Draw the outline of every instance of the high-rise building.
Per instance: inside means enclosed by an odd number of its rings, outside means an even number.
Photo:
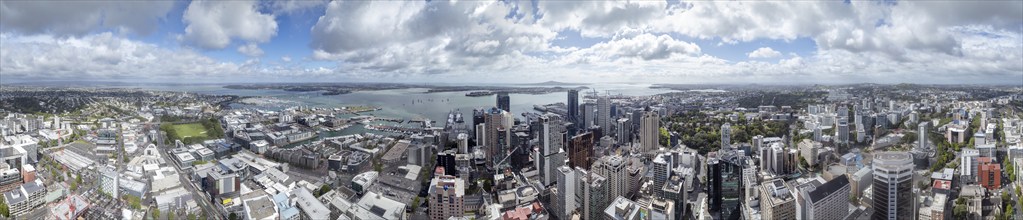
[[[586,132],[572,137],[572,138],[567,148],[569,161],[568,163],[570,167],[590,167],[592,164],[592,158],[594,155],[594,148],[598,140],[593,132]]]
[[[846,117],[838,117],[837,119],[835,132],[836,130],[836,142],[840,144],[847,144],[849,140],[849,131],[848,118]]]
[[[465,154],[469,153],[468,142],[468,134],[463,133],[459,133],[456,138],[457,142],[457,152],[461,154]]]
[[[511,134],[510,130],[514,123],[512,115],[508,112],[497,108],[491,108],[485,115],[485,130],[484,135],[485,137],[483,146],[485,146],[486,158],[487,165],[496,167],[498,163],[506,157],[506,151],[511,147]]]
[[[583,186],[577,188],[582,190],[582,204],[583,210],[582,215],[583,219],[597,219],[601,216],[604,209],[610,201],[607,195],[608,187],[605,178],[597,174],[582,172],[584,173],[576,173],[580,175],[580,181],[577,182]]]
[[[672,163],[673,158],[671,154],[667,153],[661,153],[656,156],[652,161],[653,167],[652,166],[653,176],[653,187],[651,188],[657,189],[664,186],[665,183],[671,175],[672,166],[673,162]]]
[[[721,139],[720,138],[721,145],[721,149],[726,149],[730,146],[731,142],[731,128],[729,123],[724,123],[721,127],[720,131]]]
[[[798,186],[798,194],[796,204],[797,215],[795,219],[843,219],[849,214],[849,208],[850,183],[846,175],[839,175],[830,181],[826,181],[820,177]]]
[[[632,124],[628,118],[621,118],[617,120],[617,132],[616,139],[617,137],[617,142],[624,145],[632,142]]]
[[[448,175],[439,175],[432,179],[429,190],[429,201],[430,219],[435,220],[444,220],[453,217],[459,217],[463,216],[466,209],[464,202],[465,188],[465,183],[463,179]]]
[[[627,169],[627,159],[618,155],[603,156],[593,167],[593,173],[599,174],[601,176],[606,178],[606,182],[608,189],[607,197],[612,198],[620,196],[626,196],[629,192],[630,187],[629,185]]]
[[[644,111],[642,118],[640,136],[640,143],[642,151],[652,151],[658,149],[659,144],[660,126],[660,120],[657,112],[653,111]]]
[[[980,156],[980,151],[975,149],[962,149],[961,155],[960,176],[961,181],[965,184],[975,183],[977,180],[977,175],[978,159]]]
[[[912,155],[907,152],[879,152],[874,154],[873,166],[872,202],[872,206],[874,210],[872,219],[910,219],[915,218],[914,213],[914,198],[912,190],[913,184],[913,175],[914,165],[912,162]]]
[[[707,190],[709,210],[711,212],[720,212],[722,205],[723,198],[722,191],[722,184],[723,176],[722,170],[723,166],[721,161],[715,157],[711,157],[707,159]]]
[[[496,106],[500,109],[505,111],[510,112],[510,97],[508,93],[506,92],[500,92],[496,94],[497,100]]]
[[[599,96],[597,99],[597,125],[600,126],[604,135],[611,135],[612,120],[612,116],[610,98],[607,96]]]
[[[568,121],[569,121],[577,125],[576,128],[586,128],[584,123],[580,123],[579,110],[579,103],[578,90],[574,89],[570,89],[567,94],[568,98],[567,102],[567,109]]]
[[[796,219],[796,206],[794,197],[790,189],[783,179],[776,179],[774,180],[764,182],[761,186],[760,193],[760,203],[762,215],[761,216],[765,219]]]
[[[575,175],[576,175],[575,170],[567,166],[562,166],[557,168],[557,194],[556,201],[552,203],[555,207],[551,210],[557,219],[568,219],[578,206],[575,199],[576,190]]]
[[[928,123],[926,122],[921,122],[918,126],[918,147],[921,149],[925,149],[929,146],[927,145],[928,139]]]
[[[543,184],[549,185],[555,181],[555,169],[564,164],[564,158],[555,155],[562,152],[563,146],[565,142],[564,138],[566,134],[564,126],[560,116],[552,113],[547,113],[540,117],[541,128],[540,137],[540,143],[541,147],[535,160],[535,166],[539,172]]]
[[[587,102],[582,105],[581,110],[580,116],[582,121],[580,125],[581,128],[588,128],[592,126],[596,125],[596,114],[597,116],[596,110],[597,108],[595,103],[591,102]]]

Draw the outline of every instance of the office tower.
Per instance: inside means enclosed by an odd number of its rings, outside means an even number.
[[[579,112],[579,103],[578,90],[574,89],[570,89],[567,94],[568,98],[567,102],[567,110],[568,118],[567,120],[577,125],[576,128],[586,128],[585,123],[580,123]]]
[[[591,173],[576,173],[581,175],[581,181],[578,182],[583,186],[578,188],[583,191],[582,200],[582,206],[583,208],[582,219],[598,219],[598,217],[603,216],[602,212],[609,202],[607,195],[608,187],[605,178],[599,175]]]
[[[464,205],[465,183],[463,179],[448,175],[439,175],[431,180],[429,191],[429,201],[430,219],[435,220],[444,220],[453,217],[459,217],[463,216],[466,209]]]
[[[961,162],[960,177],[961,181],[965,184],[974,183],[977,181],[977,171],[978,159],[980,156],[980,151],[975,149],[962,149],[960,164]]]
[[[568,150],[569,166],[572,167],[590,167],[592,164],[591,159],[594,155],[594,148],[597,141],[593,132],[587,132],[574,136],[571,140],[567,149]]]
[[[652,151],[658,149],[659,143],[659,137],[660,133],[659,126],[660,121],[659,117],[656,112],[652,111],[645,111],[642,117],[640,137],[641,150],[645,152],[648,151]]]
[[[535,168],[539,171],[541,179],[544,185],[549,185],[555,181],[555,169],[564,164],[564,158],[555,155],[562,152],[564,143],[565,131],[564,127],[562,123],[561,116],[551,113],[547,113],[540,117],[541,126],[540,141],[541,148],[537,153],[540,155],[535,156]]]
[[[928,138],[928,123],[926,122],[920,122],[918,126],[918,147],[921,149],[925,149],[929,146],[927,144]]]
[[[837,118],[836,137],[836,142],[840,144],[844,144],[848,143],[849,139],[849,131],[848,118],[846,117],[839,117]]]
[[[785,181],[781,179],[775,179],[773,180],[764,182],[761,186],[760,193],[760,203],[762,214],[761,216],[765,219],[796,219],[796,208],[794,196]]]
[[[496,105],[499,109],[510,112],[510,97],[508,93],[506,92],[500,92],[496,94],[497,100],[497,101]]]
[[[606,182],[608,189],[607,198],[613,198],[619,196],[626,196],[629,190],[628,177],[626,169],[627,167],[627,159],[619,155],[603,156],[594,166],[592,172],[606,178]]]
[[[604,135],[608,135],[612,134],[611,131],[611,126],[612,128],[611,122],[612,116],[610,98],[607,96],[599,96],[597,100],[597,125],[601,127],[602,132]]]
[[[511,147],[510,143],[511,135],[510,131],[513,124],[513,117],[509,112],[496,108],[491,108],[485,115],[485,131],[484,133],[485,137],[483,146],[485,146],[486,158],[487,165],[496,167],[505,157],[506,156],[506,152]]]
[[[818,124],[819,125],[815,125],[813,132],[813,140],[816,141],[821,142],[823,139],[822,134],[822,130],[820,125]]]
[[[457,147],[458,153],[462,154],[466,154],[469,153],[468,146],[468,134],[463,133],[459,133],[456,138],[457,142]]]
[[[721,127],[720,132],[721,138],[720,143],[721,141],[721,149],[726,149],[730,146],[731,142],[731,128],[729,123],[724,123]]]
[[[843,219],[849,214],[849,208],[850,182],[845,175],[839,175],[830,181],[826,181],[820,177],[798,186],[798,195],[796,205],[797,214],[795,219]]]
[[[478,134],[482,134],[484,129],[480,129],[485,121],[485,117],[486,111],[485,109],[473,109],[472,127],[473,131],[472,133],[473,137],[476,142],[475,145],[483,145],[483,138]]]
[[[587,102],[582,105],[582,111],[580,115],[581,115],[582,122],[579,126],[583,128],[588,128],[594,125],[597,125],[595,124],[596,118],[596,104],[591,102]]]
[[[718,158],[714,157],[709,157],[707,163],[707,189],[708,203],[709,207],[708,210],[712,213],[720,212],[722,207],[722,174],[722,162]]]
[[[568,219],[571,214],[578,206],[575,199],[576,189],[575,177],[576,173],[573,169],[567,166],[562,166],[557,168],[557,197],[555,202],[553,202],[554,208],[550,211],[559,219]]]
[[[978,181],[981,186],[986,188],[989,190],[996,190],[1000,189],[1001,185],[1001,165],[994,158],[990,157],[981,157],[977,159],[978,164],[977,167],[977,171]]]
[[[912,192],[912,188],[914,184],[913,177],[913,171],[914,167],[911,154],[907,152],[879,152],[874,155],[873,165],[872,204],[874,211],[872,219],[910,219],[914,218],[914,197]]]
[[[617,142],[623,145],[627,144],[632,142],[632,124],[628,118],[621,118],[617,120]]]

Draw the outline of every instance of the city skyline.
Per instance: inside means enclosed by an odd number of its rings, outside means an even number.
[[[797,84],[910,83],[933,84],[1023,84],[1023,1],[959,2],[782,2],[691,2],[663,1],[619,2],[542,2],[524,1],[490,2],[438,2],[210,1],[96,2],[0,1],[0,83],[63,81],[112,81],[137,83],[280,82],[527,83],[554,81],[578,83]]]

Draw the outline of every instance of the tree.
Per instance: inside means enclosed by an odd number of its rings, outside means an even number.
[[[169,220],[175,219],[175,213],[172,209],[171,211],[166,214],[168,215],[166,215]]]
[[[189,213],[188,215],[187,213],[186,219],[189,220],[197,220],[197,216],[193,213]]]
[[[0,215],[2,215],[4,217],[9,217],[10,215],[10,211],[8,206],[6,203],[5,199],[2,197],[0,197]]]
[[[956,204],[954,207],[953,211],[953,215],[955,218],[956,219],[965,219],[967,216],[968,215],[966,206],[963,204]]]
[[[158,209],[154,209],[152,212],[152,216],[154,219],[158,219],[160,215],[160,210]]]
[[[327,184],[323,184],[316,193],[316,197],[318,197],[330,191],[331,189],[331,187]]]
[[[238,220],[239,218],[237,214],[232,212],[232,213],[229,214],[229,220]]]

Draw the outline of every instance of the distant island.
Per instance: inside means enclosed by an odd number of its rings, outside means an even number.
[[[589,88],[582,86],[578,86],[572,87],[568,86],[554,85],[552,84],[560,84],[571,85],[571,84],[556,82],[544,82],[548,86],[515,87],[493,86],[438,86],[406,84],[386,83],[291,83],[257,84],[225,85],[224,88],[232,89],[255,90],[280,90],[292,92],[305,92],[320,91],[322,95],[336,95],[347,94],[356,91],[368,91],[398,89],[423,88],[427,89],[426,93],[451,92],[469,92],[466,96],[484,96],[496,93],[531,94],[543,94],[557,92],[562,92],[572,89],[584,90]]]
[[[585,83],[572,83],[553,81],[545,81],[547,82],[534,83],[530,83],[518,84],[518,85],[539,86],[578,86],[589,85]]]

